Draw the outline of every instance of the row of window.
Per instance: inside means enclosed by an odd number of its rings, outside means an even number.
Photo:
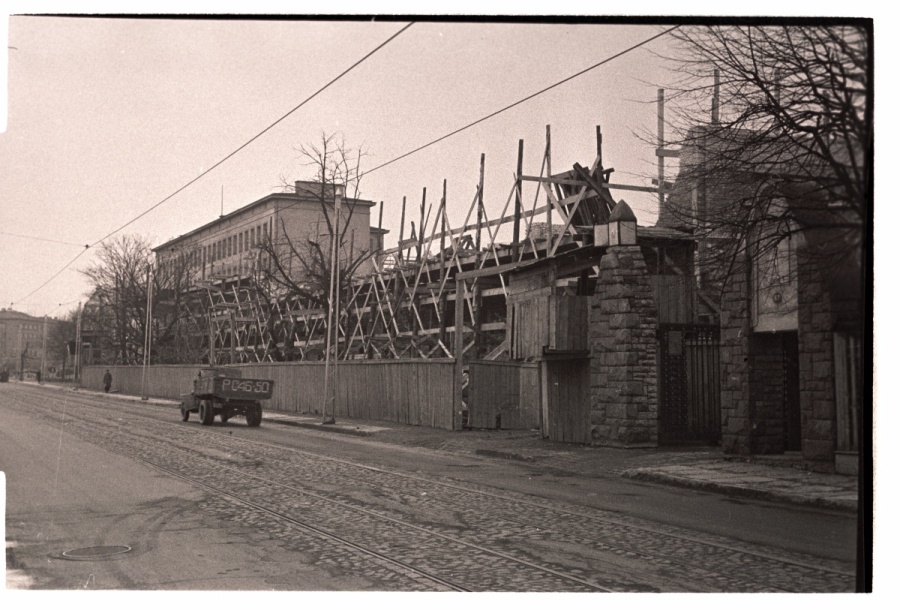
[[[204,267],[219,260],[247,251],[261,243],[272,234],[273,219],[270,217],[267,223],[263,223],[219,240],[202,248],[202,258],[201,262]]]
[[[187,263],[190,268],[201,270],[202,277],[206,277],[208,268],[211,274],[216,266],[222,270],[222,265],[215,266],[215,263],[241,253],[247,252],[267,240],[273,232],[273,220],[271,216],[267,221],[220,239],[212,243],[194,249],[188,253],[180,253],[176,259],[170,259],[162,262],[161,265],[168,265],[172,270],[176,269],[175,265],[180,261],[181,266]]]

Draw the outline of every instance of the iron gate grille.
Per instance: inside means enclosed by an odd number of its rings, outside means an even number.
[[[660,442],[666,444],[698,442],[717,443],[721,437],[721,406],[720,399],[719,354],[720,340],[719,329],[717,325],[659,324],[661,397],[659,417],[660,421]]]

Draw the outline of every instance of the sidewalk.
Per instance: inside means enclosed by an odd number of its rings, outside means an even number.
[[[268,412],[263,416],[266,422],[297,426],[329,433],[340,433],[369,437],[380,442],[495,458],[523,461],[548,469],[576,473],[589,476],[615,476],[742,497],[852,512],[856,512],[858,480],[852,476],[817,473],[792,466],[795,455],[749,458],[723,455],[720,449],[706,447],[682,449],[625,449],[564,444],[541,439],[537,431],[471,430],[456,432],[382,422],[342,419],[335,424],[323,424],[320,417]]]
[[[591,476],[620,476],[640,481],[677,486],[754,499],[853,512],[857,510],[858,478],[853,476],[817,473],[796,467],[797,456],[724,456],[720,449],[705,447],[695,448],[625,449],[564,444],[541,439],[537,431],[484,430],[448,431],[387,422],[340,419],[334,424],[323,424],[321,416],[304,415],[266,410],[263,423],[297,426],[326,433],[362,436],[378,442],[493,458],[523,461],[542,468]],[[80,389],[75,391],[114,399],[177,407],[179,401],[151,398],[145,401],[137,396],[103,393]],[[72,391],[70,387],[46,384],[42,387]]]

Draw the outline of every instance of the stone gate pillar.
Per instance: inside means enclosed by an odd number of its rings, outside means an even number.
[[[658,315],[652,294],[649,273],[639,245],[610,246],[601,260],[597,287],[591,303],[590,322],[592,407],[591,414],[591,437],[594,444],[634,447],[650,447],[658,444],[658,401],[657,378],[658,372],[657,337]]]

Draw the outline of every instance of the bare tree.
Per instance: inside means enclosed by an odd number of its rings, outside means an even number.
[[[349,150],[339,134],[323,135],[316,144],[300,146],[299,150],[304,166],[312,171],[312,179],[291,187],[304,189],[300,194],[317,201],[322,214],[316,218],[311,238],[301,239],[291,233],[282,219],[272,235],[266,236],[259,245],[256,265],[255,286],[266,302],[301,303],[307,308],[325,310],[329,304],[329,291],[332,268],[332,240],[337,239],[337,266],[340,279],[338,290],[344,310],[349,307],[353,276],[371,254],[368,247],[360,248],[350,228],[357,207],[355,203],[359,195],[360,162],[365,155],[362,149]],[[338,222],[335,226],[335,194],[340,187],[344,189],[344,202]],[[270,335],[274,336],[275,316],[269,315]],[[368,234],[364,243],[368,246]]]
[[[153,293],[151,299],[153,318],[151,357],[152,362],[160,364],[189,363],[200,362],[202,355],[208,348],[203,339],[207,334],[207,327],[199,321],[206,321],[206,309],[208,304],[203,293],[197,291],[195,285],[201,265],[199,249],[186,250],[177,249],[158,255],[153,277]]]
[[[48,326],[48,334],[46,348],[46,358],[48,362],[59,363],[61,367],[60,378],[65,379],[68,367],[70,373],[73,367],[67,365],[70,354],[70,345],[74,347],[76,335],[76,328],[77,310],[73,310],[59,318],[54,320]]]
[[[672,59],[680,77],[666,110],[677,133],[673,144],[681,144],[680,169],[676,185],[660,215],[660,224],[688,227],[707,240],[700,253],[704,269],[718,269],[718,278],[739,271],[739,266],[777,251],[785,240],[802,238],[824,266],[844,269],[850,277],[861,275],[870,194],[872,149],[870,32],[862,21],[843,25],[729,26],[686,27],[675,31],[679,51]]]
[[[82,272],[92,283],[92,295],[84,314],[86,325],[101,342],[105,348],[101,357],[105,363],[136,364],[142,359],[146,321],[146,309],[148,274],[152,260],[149,243],[140,236],[126,235],[110,240],[102,245],[96,262]]]

